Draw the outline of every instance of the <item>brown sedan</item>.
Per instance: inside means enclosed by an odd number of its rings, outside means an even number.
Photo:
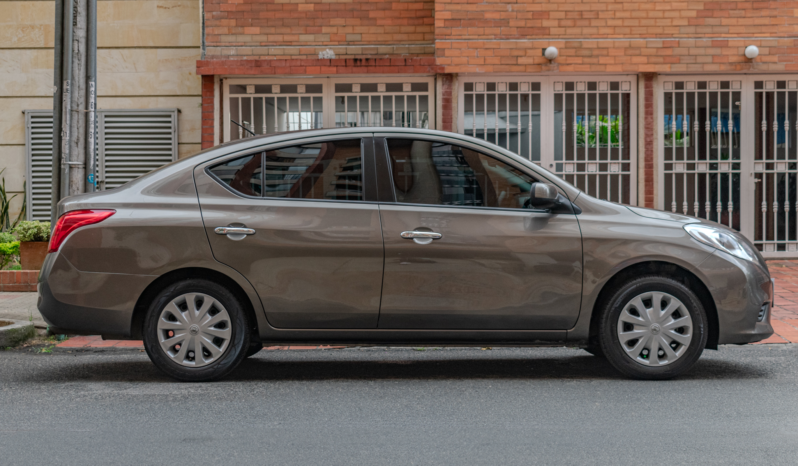
[[[348,128],[273,135],[226,144],[166,166],[117,189],[67,198],[59,204],[59,218],[39,280],[39,310],[56,332],[145,340],[147,354],[162,371],[180,380],[197,381],[221,378],[266,344],[453,345],[529,346],[565,344],[584,347],[630,377],[654,379],[672,378],[691,368],[706,348],[759,341],[770,336],[771,279],[763,258],[742,235],[717,224],[689,217],[610,203],[589,196],[540,167],[483,140],[439,131],[386,128]]]

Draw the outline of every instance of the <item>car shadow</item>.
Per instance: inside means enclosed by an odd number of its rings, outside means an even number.
[[[378,353],[344,358],[327,354],[315,354],[288,355],[265,351],[246,360],[222,381],[258,381],[273,382],[296,381],[359,380],[470,380],[479,379],[512,380],[568,379],[591,380],[625,380],[605,359],[585,354],[561,357],[534,356],[512,357],[474,357],[463,354],[447,354],[441,352],[429,357],[420,357],[414,353],[392,354],[388,360]],[[173,382],[146,359],[133,361],[126,359],[109,361],[84,361],[70,371],[65,366],[53,371],[33,371],[24,376],[27,381],[43,383],[52,382],[98,382],[105,381],[157,383]],[[771,373],[755,365],[706,358],[698,361],[694,368],[673,381],[758,379],[771,377]]]
[[[302,380],[312,381],[329,380],[463,380],[472,379],[523,380],[546,379],[626,379],[604,359],[588,355],[569,357],[557,357],[478,359],[439,359],[431,360],[395,359],[380,361],[367,360],[349,361],[276,361],[261,357],[246,359],[226,380],[258,380],[279,381]],[[755,379],[769,377],[770,373],[755,366],[716,360],[700,360],[692,370],[675,380],[740,379]]]

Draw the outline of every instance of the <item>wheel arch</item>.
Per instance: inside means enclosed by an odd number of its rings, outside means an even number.
[[[622,283],[632,278],[647,275],[655,274],[667,277],[679,282],[694,291],[704,307],[708,321],[708,336],[706,348],[717,349],[719,337],[719,323],[717,309],[711,294],[702,280],[689,270],[677,264],[661,261],[648,261],[630,265],[620,270],[607,281],[602,288],[594,304],[591,315],[588,340],[591,345],[597,343],[599,327],[599,320],[598,315],[613,290]]]
[[[241,303],[252,326],[252,337],[259,339],[257,315],[251,300],[245,291],[235,280],[221,272],[206,268],[194,267],[173,270],[161,276],[148,285],[137,300],[131,320],[131,338],[136,339],[142,339],[143,327],[146,314],[152,302],[162,290],[175,283],[188,279],[205,279],[222,285],[232,292]]]

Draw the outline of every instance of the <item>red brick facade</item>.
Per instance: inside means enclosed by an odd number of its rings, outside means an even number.
[[[0,273],[0,292],[36,292],[39,272],[38,270],[2,270]]]
[[[374,57],[429,56],[434,55],[434,1],[424,0],[375,1],[371,0],[309,0],[305,1],[245,0],[206,0],[205,5],[205,40],[209,57],[275,57],[292,59],[313,57],[317,58],[320,51],[331,49],[338,58]]]
[[[654,74],[647,73],[641,76],[643,83],[643,96],[642,96],[644,112],[643,111],[644,125],[643,132],[644,150],[642,159],[644,171],[644,207],[654,208],[654,188],[655,184],[654,175],[654,152],[655,148],[654,137],[655,120],[654,107]]]

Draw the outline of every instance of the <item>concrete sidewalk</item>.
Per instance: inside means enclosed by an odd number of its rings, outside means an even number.
[[[47,325],[44,321],[37,309],[37,304],[38,294],[30,292],[0,292],[0,319],[6,319],[26,321],[32,321],[37,328],[46,329]]]
[[[775,333],[771,338],[757,344],[777,344],[798,343],[798,260],[767,261],[772,276],[775,280],[776,297],[771,320]],[[0,319],[32,320],[38,329],[47,327],[36,307],[37,293],[9,292],[0,292]],[[141,341],[102,340],[99,336],[88,336],[84,337],[74,337],[61,343],[56,346],[73,348],[84,347],[90,348],[97,347],[143,348]],[[329,349],[329,346],[274,346],[266,349]]]

